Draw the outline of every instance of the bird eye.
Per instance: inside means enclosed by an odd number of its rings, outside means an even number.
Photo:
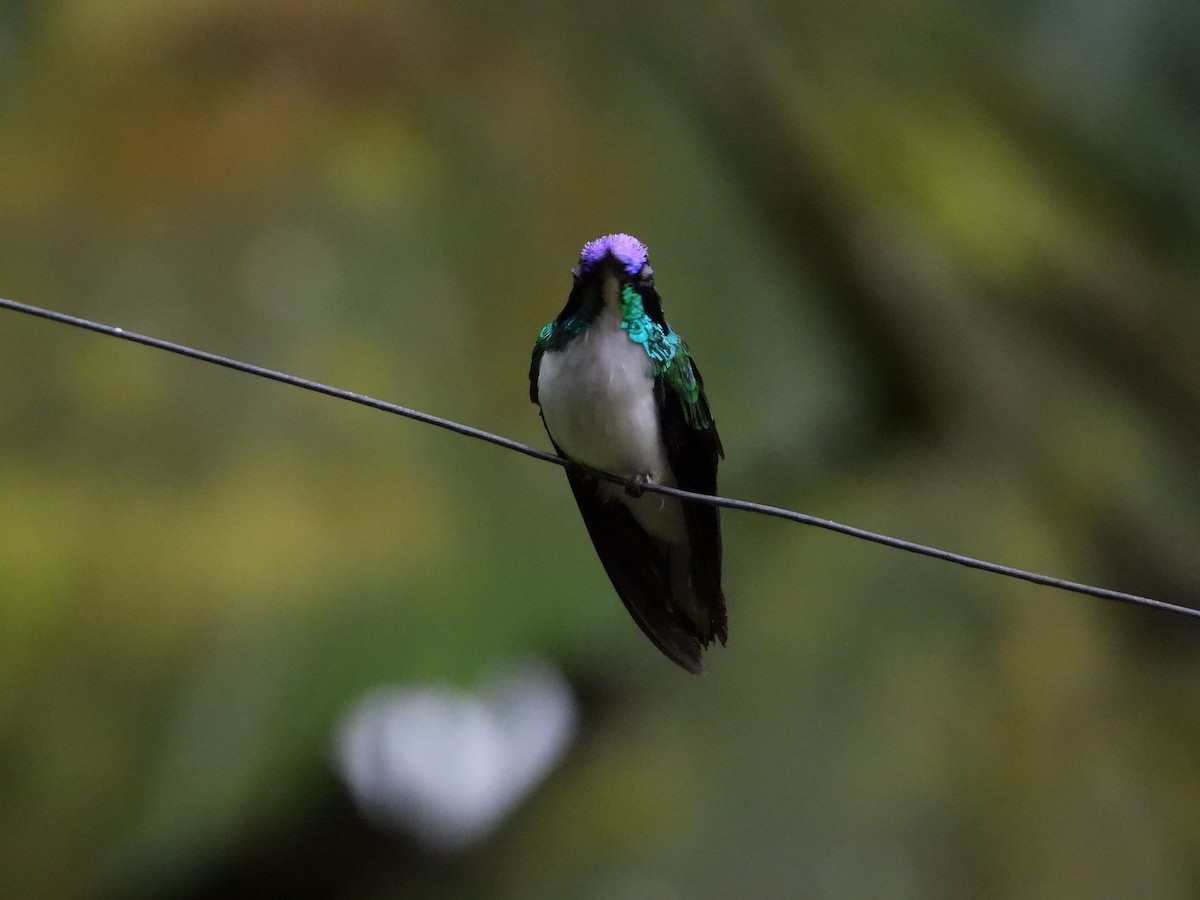
[[[649,264],[645,264],[642,268],[639,274],[639,281],[645,285],[653,285],[654,281],[654,272],[652,268]]]

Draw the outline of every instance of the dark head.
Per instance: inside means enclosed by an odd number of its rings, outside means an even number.
[[[625,292],[632,288],[641,299],[644,311],[656,322],[665,325],[662,315],[660,298],[654,288],[654,272],[648,261],[647,248],[641,241],[629,234],[617,233],[603,236],[585,244],[581,252],[579,264],[572,269],[574,284],[570,298],[559,319],[565,320],[573,317],[589,323],[606,304],[614,304],[619,308]]]

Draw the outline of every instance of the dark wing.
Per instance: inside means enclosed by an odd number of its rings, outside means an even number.
[[[723,449],[711,415],[698,368],[685,351],[677,355],[671,367],[656,380],[660,403],[660,426],[670,465],[680,488],[697,493],[717,494],[717,461],[723,457]],[[709,630],[705,643],[715,637],[725,644],[727,637],[726,603],[721,586],[722,568],[722,542],[718,506],[682,501],[683,509],[691,547],[691,574],[694,593],[708,614]]]
[[[530,399],[534,404],[538,404],[538,379],[540,371],[540,363],[550,341],[554,328],[554,323],[550,323],[542,329],[533,349],[529,375],[530,383]]]
[[[702,651],[715,635],[724,643],[726,635],[724,602],[720,594],[720,544],[719,521],[715,515],[693,524],[693,514],[685,503],[685,519],[693,542],[700,536],[702,551],[693,554],[693,584],[709,612],[710,626],[706,634],[698,634],[696,625],[672,605],[668,564],[656,542],[639,524],[625,505],[603,497],[600,484],[580,469],[567,468],[567,478],[600,561],[628,612],[645,634],[666,656],[692,673],[703,673]],[[530,401],[538,404],[538,381],[541,360],[553,335],[553,323],[541,332],[533,352],[530,370]],[[675,411],[664,418],[689,428],[677,397]],[[709,432],[718,454],[722,451],[709,417]],[[715,457],[711,465],[711,493],[715,493]],[[673,455],[670,461],[677,474],[686,461],[676,462]],[[712,563],[711,535],[715,534],[715,570]],[[668,448],[679,441],[668,437]],[[688,484],[707,483],[690,478]],[[567,456],[554,444],[558,456]],[[707,401],[700,398],[707,416]],[[712,603],[713,590],[720,604]],[[696,581],[698,569],[706,573]],[[715,582],[709,583],[715,571]]]
[[[671,591],[668,566],[655,541],[637,522],[627,507],[602,495],[600,483],[580,470],[568,468],[567,477],[595,549],[615,589],[629,613],[649,639],[668,657],[687,670],[697,674],[703,672],[702,651],[704,645],[693,624],[670,604]]]

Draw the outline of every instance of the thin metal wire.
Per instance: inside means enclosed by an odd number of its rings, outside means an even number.
[[[800,512],[738,499],[696,493],[664,485],[648,484],[640,487],[647,491],[684,500],[774,517],[831,531],[889,547],[994,574],[1072,592],[1200,619],[1200,610],[1147,597],[1089,585],[987,561],[859,528]],[[461,423],[364,395],[164,340],[128,331],[121,328],[1,298],[0,307],[129,341],[391,413],[487,442],[562,467],[567,461],[552,453]],[[610,473],[596,472],[597,476],[616,484],[629,485],[629,480]]]

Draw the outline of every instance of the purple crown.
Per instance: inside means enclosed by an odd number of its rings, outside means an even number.
[[[586,273],[592,271],[608,254],[615,258],[624,268],[629,275],[636,275],[647,262],[647,248],[642,242],[628,234],[618,233],[603,236],[585,244],[581,252],[580,261],[581,270]]]

